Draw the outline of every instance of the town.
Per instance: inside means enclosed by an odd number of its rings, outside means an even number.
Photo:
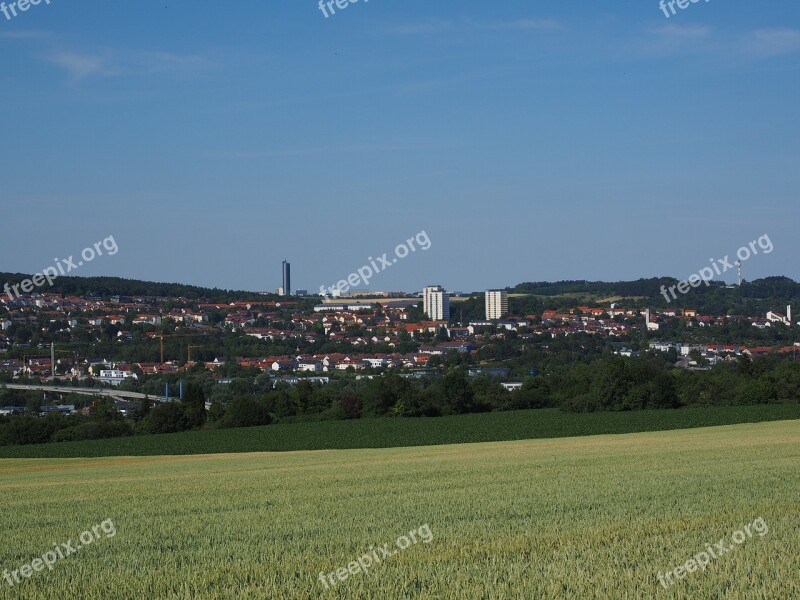
[[[800,345],[800,331],[792,321],[790,305],[783,312],[767,311],[764,315],[706,314],[695,308],[651,307],[622,299],[602,305],[569,305],[563,298],[550,300],[551,307],[528,313],[524,295],[499,288],[471,294],[449,293],[440,285],[427,286],[418,293],[356,291],[311,297],[304,289],[292,294],[289,263],[283,261],[283,285],[273,293],[249,294],[255,299],[219,301],[181,296],[35,293],[0,301],[0,381],[126,390],[166,398],[182,395],[181,380],[207,371],[206,381],[225,384],[238,377],[261,375],[269,389],[306,383],[325,386],[333,379],[370,379],[391,372],[414,379],[439,377],[451,367],[461,367],[469,377],[490,376],[507,392],[521,389],[526,378],[552,371],[557,356],[571,352],[575,341],[580,341],[584,357],[571,360],[582,363],[592,356],[613,355],[626,358],[658,353],[679,369],[702,370],[743,357],[752,360],[773,355],[794,357]],[[44,406],[39,413],[76,411],[73,405]],[[117,397],[120,411],[132,410],[131,403]],[[6,415],[24,410],[20,407],[2,407]],[[227,401],[229,394],[220,392],[219,397]]]

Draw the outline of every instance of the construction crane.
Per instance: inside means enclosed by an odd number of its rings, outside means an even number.
[[[194,337],[196,337],[203,334],[154,334],[154,337],[160,338],[160,352],[161,364],[164,364],[164,338]]]
[[[186,362],[192,362],[192,350],[195,349],[199,349],[205,347],[201,345],[189,345],[188,348],[188,361]]]
[[[55,349],[54,343],[51,343],[51,349],[50,356],[44,355],[35,355],[23,354],[23,367],[25,367],[25,363],[30,359],[41,358],[50,358],[51,373],[54,378],[56,374],[55,369],[56,368],[55,353],[72,354],[76,362],[78,361],[78,352],[76,351]]]
[[[51,353],[52,367],[52,373],[54,378],[56,374],[55,370],[56,366],[55,361],[55,354],[58,353],[67,354],[71,354],[74,359],[76,365],[79,360],[78,353],[77,351],[61,350],[53,348]]]
[[[31,365],[31,359],[36,359],[40,358],[44,359],[51,358],[46,355],[36,354],[31,355],[27,354],[23,354],[23,360],[22,358],[23,366],[23,373],[26,372],[26,366],[29,372]]]

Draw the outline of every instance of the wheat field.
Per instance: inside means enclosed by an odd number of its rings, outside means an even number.
[[[94,541],[68,556],[10,586],[6,578],[0,579],[0,598],[47,600],[58,598],[104,599],[426,598],[457,599],[582,598],[696,598],[787,599],[800,597],[800,420],[665,432],[409,448],[273,453],[81,459],[0,459],[0,505],[3,511],[0,569],[12,572],[102,522],[114,521],[114,536],[100,532]],[[752,537],[666,588],[657,578],[760,517],[769,531]],[[388,543],[395,554],[372,564],[365,575],[351,565]],[[395,540],[426,525],[431,537],[400,550]]]

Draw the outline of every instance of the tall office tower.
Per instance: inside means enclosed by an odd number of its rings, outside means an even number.
[[[286,259],[282,263],[282,274],[283,280],[282,290],[283,294],[281,295],[290,296],[291,294],[291,283],[290,264]]]
[[[431,320],[438,321],[448,321],[450,317],[449,294],[440,286],[429,286],[423,289],[423,308],[425,313]]]
[[[504,290],[487,290],[485,293],[485,300],[486,320],[498,320],[507,315],[508,313],[508,293]]]

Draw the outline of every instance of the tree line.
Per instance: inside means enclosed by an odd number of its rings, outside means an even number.
[[[50,415],[43,418],[30,415],[0,417],[0,445],[70,441],[142,434],[157,434],[209,428],[247,427],[294,421],[403,417],[433,417],[495,411],[553,408],[571,412],[624,411],[718,405],[740,405],[800,401],[800,363],[771,357],[751,361],[746,355],[706,370],[679,370],[657,354],[627,359],[613,355],[569,369],[526,378],[519,390],[507,391],[498,379],[483,375],[471,378],[463,367],[453,367],[442,376],[417,380],[392,373],[370,379],[333,380],[326,386],[302,380],[295,386],[280,384],[274,390],[268,377],[234,379],[225,384],[199,380],[189,382],[182,401],[154,405],[146,399],[127,418],[122,416],[108,399],[93,399],[86,415]],[[210,398],[210,410],[206,410],[206,398]]]

